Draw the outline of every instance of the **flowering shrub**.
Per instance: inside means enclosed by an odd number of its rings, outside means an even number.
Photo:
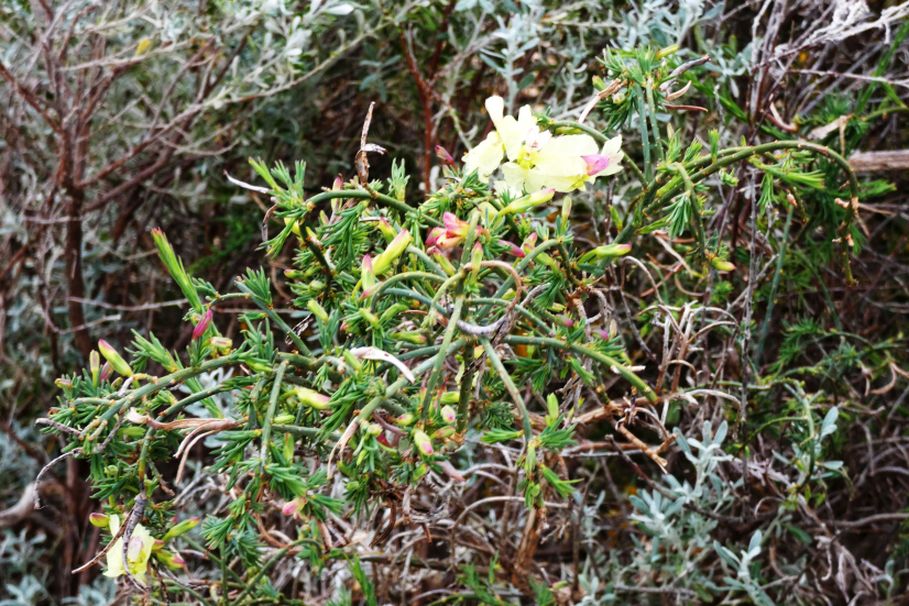
[[[63,396],[44,423],[68,442],[63,457],[86,459],[95,496],[103,503],[111,539],[86,566],[107,561],[106,571],[159,600],[178,598],[242,604],[296,598],[317,591],[318,576],[341,570],[366,603],[378,604],[377,592],[407,600],[442,582],[457,599],[502,604],[503,596],[566,604],[583,593],[562,583],[560,562],[538,563],[542,544],[580,543],[574,483],[589,470],[565,462],[580,451],[608,449],[666,471],[675,441],[698,471],[694,488],[668,476],[669,503],[655,489],[634,499],[631,519],[678,554],[693,555],[666,519],[707,499],[718,512],[732,500],[717,486],[725,424],[715,436],[705,425],[706,445],[666,429],[698,397],[729,398],[722,388],[700,389],[679,379],[690,355],[712,371],[699,340],[731,331],[720,308],[665,303],[626,320],[605,293],[621,289],[617,268],[650,236],[660,239],[693,289],[737,270],[713,225],[709,188],[737,183],[727,169],[746,161],[766,176],[761,194],[765,209],[780,199],[779,186],[809,208],[823,208],[816,222],[826,228],[829,258],[848,276],[851,250],[861,235],[854,223],[859,184],[843,158],[824,145],[790,139],[723,147],[719,131],[683,144],[683,134],[657,120],[689,87],[677,82],[691,66],[677,62],[672,49],[606,53],[589,107],[616,132],[632,124],[640,130],[642,166],[623,154],[622,137],[520,108],[517,118],[505,115],[505,100],[494,96],[485,102],[494,130],[459,162],[441,149],[442,183],[417,204],[407,199],[408,177],[398,162],[384,180],[370,174],[368,158],[385,150],[363,138],[355,162],[357,175],[314,194],[307,192],[304,165],[250,163],[263,184],[234,183],[271,199],[266,253],[276,265],[292,254],[282,279],[250,268],[229,293],[190,275],[161,230],[152,232],[159,256],[190,306],[183,318],[191,340],[179,356],[152,334],[137,334],[128,349],[100,341],[87,370],[59,381]],[[750,534],[742,556],[701,536],[719,566],[738,567],[738,581],[722,584],[705,574],[689,590],[710,599],[720,593],[767,597],[759,575],[750,573],[764,534]],[[591,240],[570,194],[608,187],[619,172],[627,176],[622,205],[608,205],[610,238]],[[647,349],[645,338],[663,329],[665,353],[657,370],[636,363],[619,322],[630,322],[637,348]],[[830,478],[814,472],[824,447],[814,431],[807,459],[800,447],[794,457],[807,469],[791,494]],[[418,559],[421,575],[401,574],[398,586],[376,587],[378,566],[409,566]],[[508,530],[509,542],[489,553],[479,541],[493,526]],[[493,522],[473,520],[471,513],[492,501],[507,504]],[[390,542],[408,554],[402,564],[372,550]],[[686,535],[714,529],[710,517],[686,520]],[[196,508],[202,511],[201,544],[188,534]],[[448,558],[457,577],[436,578],[434,564]],[[456,512],[448,506],[455,489],[474,497]],[[591,440],[600,422],[609,422],[608,440]],[[305,589],[289,583],[302,566],[307,572]],[[480,557],[490,570],[485,580],[476,567]],[[677,327],[680,340],[669,347],[670,327]],[[804,416],[813,428],[814,412],[808,406]]]

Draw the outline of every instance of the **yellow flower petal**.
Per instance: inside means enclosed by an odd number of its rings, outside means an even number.
[[[477,171],[481,179],[485,179],[497,169],[503,158],[504,154],[504,148],[497,132],[490,132],[486,139],[471,150],[464,157],[464,166],[466,174]]]

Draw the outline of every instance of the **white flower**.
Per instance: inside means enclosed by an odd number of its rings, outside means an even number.
[[[583,188],[598,177],[614,174],[621,170],[621,136],[610,139],[600,149],[592,137],[586,134],[553,136],[550,132],[540,130],[532,116],[529,105],[519,109],[518,119],[504,115],[504,102],[501,97],[494,96],[486,100],[486,108],[496,128],[485,140],[464,156],[465,172],[477,172],[484,180],[501,167],[502,179],[495,182],[497,191],[506,191],[516,196],[549,188],[559,192],[568,192]]]
[[[135,528],[130,538],[124,563],[123,538],[118,538],[106,553],[107,568],[103,574],[108,577],[115,578],[125,574],[127,570],[139,583],[144,583],[148,564],[155,541],[147,529],[139,523]],[[114,537],[119,531],[120,525],[119,516],[114,514],[109,517],[109,527]]]

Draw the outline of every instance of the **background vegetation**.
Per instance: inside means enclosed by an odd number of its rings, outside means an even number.
[[[252,588],[240,601],[296,599],[310,603],[897,603],[909,580],[909,486],[906,169],[905,156],[868,153],[906,150],[907,4],[898,2],[669,0],[548,2],[292,2],[288,0],[61,2],[3,0],[0,11],[0,456],[0,604],[105,603],[144,591],[99,575],[99,567],[68,574],[101,550],[110,536],[88,522],[92,511],[131,512],[137,490],[129,484],[105,492],[91,458],[67,458],[33,481],[72,439],[64,430],[34,424],[68,402],[71,382],[100,338],[143,357],[132,331],[193,355],[191,302],[159,261],[150,229],[160,226],[191,275],[213,292],[234,292],[247,267],[263,267],[274,309],[292,327],[314,314],[293,275],[319,262],[298,256],[294,242],[268,256],[258,247],[285,227],[269,210],[276,192],[247,161],[306,163],[300,200],[354,177],[364,115],[376,103],[368,138],[389,152],[370,156],[370,178],[414,207],[453,182],[433,149],[439,144],[458,160],[489,128],[482,101],[499,93],[511,114],[529,103],[554,130],[580,118],[595,133],[622,134],[628,160],[621,174],[573,195],[570,219],[559,226],[561,203],[528,212],[505,237],[565,229],[572,242],[557,270],[527,278],[558,286],[552,300],[566,308],[546,321],[588,333],[562,338],[593,341],[601,330],[657,400],[602,367],[566,357],[555,361],[514,341],[493,347],[531,412],[535,432],[572,428],[571,442],[555,440],[544,462],[550,478],[519,463],[526,444],[489,431],[521,428],[496,371],[458,448],[445,456],[467,480],[459,483],[439,469],[368,488],[363,509],[324,514],[336,552],[330,557],[283,548],[299,528],[271,504],[262,527],[217,541],[210,522],[175,540],[188,566],[174,574],[170,600],[219,602],[230,595],[230,576]],[[157,532],[167,527],[166,513],[237,521],[219,441],[196,444],[169,509],[144,521]],[[221,334],[241,342],[256,300],[217,307],[214,321]],[[584,253],[617,241],[633,243],[631,254],[585,268]],[[350,487],[339,481],[305,489],[352,503]],[[271,191],[251,192],[229,183],[224,173]],[[541,489],[528,499],[528,481],[535,476]],[[557,394],[558,414],[547,409],[548,394]],[[454,202],[451,210],[468,221],[468,210]],[[119,476],[136,470],[127,456]],[[438,203],[424,214],[442,220]],[[442,327],[427,338],[442,343]],[[163,588],[147,598],[163,603]]]

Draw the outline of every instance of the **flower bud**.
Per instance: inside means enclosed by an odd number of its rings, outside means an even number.
[[[296,514],[303,505],[302,499],[299,497],[285,503],[282,508],[282,514],[286,516],[292,516]]]
[[[632,249],[632,245],[627,243],[618,243],[616,244],[612,244],[596,247],[594,250],[595,255],[600,258],[617,257],[627,255]]]
[[[446,165],[451,166],[455,166],[455,160],[451,155],[445,148],[440,145],[436,145],[434,149],[435,149],[435,154],[439,161]]]
[[[405,427],[410,425],[414,422],[415,418],[413,414],[409,413],[405,413],[396,418],[396,423],[397,425]]]
[[[380,328],[380,321],[378,317],[367,308],[361,308],[359,311],[359,315],[370,324],[373,328]]]
[[[398,233],[392,225],[383,217],[376,222],[376,226],[385,239],[390,242]]]
[[[582,255],[579,260],[580,263],[588,263],[596,259],[608,259],[620,257],[626,255],[631,252],[632,248],[631,244],[625,243],[615,243],[611,244],[598,246]]]
[[[168,568],[172,570],[178,570],[184,568],[186,564],[185,561],[179,553],[166,550],[160,550],[155,553],[155,558],[162,563]]]
[[[98,348],[101,354],[118,374],[128,377],[132,376],[133,372],[130,366],[110,344],[101,338],[98,343]]]
[[[421,333],[412,331],[399,331],[397,332],[393,332],[389,335],[392,339],[418,345],[424,345],[427,343],[427,339],[425,335]]]
[[[109,517],[105,514],[98,512],[92,512],[89,516],[89,521],[92,526],[99,528],[107,528],[109,524]]]
[[[365,294],[369,292],[371,295],[371,291],[375,286],[377,281],[372,259],[369,254],[365,254],[361,262],[361,285]]]
[[[389,243],[388,247],[373,260],[373,270],[376,276],[380,276],[390,269],[392,265],[406,250],[412,241],[412,237],[408,230],[404,229],[396,235],[394,239]]]
[[[329,319],[328,313],[326,311],[315,299],[310,299],[306,305],[307,308],[317,319],[323,323],[328,323]]]
[[[720,258],[716,256],[709,259],[711,264],[718,272],[731,272],[735,270],[735,265],[728,261]]]
[[[164,535],[161,539],[162,541],[166,542],[174,538],[184,535],[194,528],[199,525],[200,521],[199,517],[191,517],[180,522],[171,527]]]
[[[98,386],[100,377],[100,356],[97,350],[91,350],[89,358],[90,372],[93,386]]]
[[[555,420],[559,414],[559,403],[557,397],[553,394],[549,394],[546,401],[547,407],[547,421]]]
[[[297,237],[302,239],[302,234],[300,228],[299,223],[296,219],[289,217],[285,217],[284,222],[285,226],[291,226],[291,230]]]
[[[457,391],[448,391],[442,393],[440,397],[440,401],[443,405],[446,404],[454,404],[458,402],[460,398],[460,393]]]
[[[521,213],[540,205],[544,204],[552,199],[555,193],[555,189],[551,188],[546,188],[536,192],[526,195],[511,202],[500,211],[504,215]]]
[[[431,456],[434,451],[431,440],[428,435],[418,428],[413,431],[412,438],[413,442],[419,452],[425,456]]]
[[[563,199],[562,206],[561,217],[563,222],[568,223],[571,213],[573,206],[573,201],[571,197],[566,197]]]
[[[522,258],[526,255],[523,249],[512,242],[508,241],[509,240],[499,239],[499,244],[507,247],[507,252],[512,255],[518,258]]]
[[[446,405],[441,408],[440,413],[443,421],[449,424],[454,423],[457,419],[457,415],[455,410],[452,406]]]
[[[365,431],[368,435],[377,436],[382,433],[382,426],[376,423],[370,423],[366,425]]]
[[[203,336],[211,323],[213,316],[213,310],[209,308],[204,313],[199,321],[195,326],[192,333],[192,340],[197,340]]]
[[[445,439],[455,434],[456,431],[454,427],[449,425],[440,428],[433,432],[432,437],[438,439]]]
[[[329,408],[330,397],[308,388],[298,386],[294,388],[293,393],[297,400],[302,404],[318,410],[324,410]]]

